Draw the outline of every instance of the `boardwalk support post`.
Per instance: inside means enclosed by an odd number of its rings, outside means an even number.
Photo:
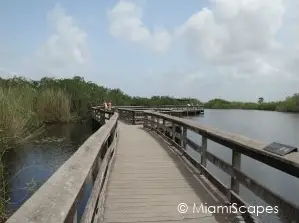
[[[236,178],[236,174],[235,171],[238,171],[239,173],[241,166],[241,154],[234,149],[232,151],[232,167],[231,184],[231,190],[238,195],[239,195],[239,183]],[[230,192],[229,197],[230,201],[232,202],[234,201]]]
[[[186,126],[183,126],[182,129],[183,129],[182,132],[182,138],[181,136],[182,140],[182,147],[185,151],[187,148],[186,149],[187,143],[187,130]]]
[[[207,138],[204,136],[202,136],[202,140],[201,155],[201,165],[205,168],[206,168],[207,162],[206,158],[207,148]]]
[[[172,141],[175,141],[175,128],[176,126],[174,122],[172,122]]]

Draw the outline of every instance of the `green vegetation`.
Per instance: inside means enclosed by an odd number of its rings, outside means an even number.
[[[293,96],[287,97],[284,101],[270,102],[264,102],[264,98],[262,97],[259,98],[257,103],[251,102],[244,102],[228,101],[221,99],[215,99],[211,100],[206,103],[204,103],[204,107],[206,108],[215,109],[237,109],[258,110],[276,111],[285,112],[299,112],[299,94],[294,94]]]
[[[91,82],[87,82],[81,77],[76,77],[69,79],[57,79],[45,77],[38,81],[29,80],[21,77],[16,77],[8,79],[4,79],[0,78],[0,183],[0,222],[4,221],[5,199],[5,190],[3,156],[6,150],[26,141],[37,134],[42,130],[45,123],[53,123],[70,122],[88,117],[90,106],[101,105],[103,101],[111,101],[113,105],[133,105],[137,106],[148,105],[165,105],[196,104],[203,104],[196,99],[188,98],[178,99],[167,96],[154,96],[150,98],[140,97],[132,97],[126,94],[119,89],[109,89]],[[204,104],[205,108],[218,109],[251,109],[290,112],[299,112],[299,94],[296,94],[283,101],[275,102],[265,102],[263,97],[258,98],[257,103],[247,102],[233,102],[220,99],[214,99]]]
[[[71,79],[65,79],[43,78],[39,81],[30,80],[20,77],[5,79],[0,78],[0,183],[0,222],[4,222],[5,216],[5,192],[4,169],[3,154],[10,148],[15,147],[19,144],[23,143],[34,136],[42,130],[45,123],[57,123],[74,121],[88,117],[90,107],[96,105],[101,105],[104,100],[111,101],[113,105],[152,105],[175,104],[200,103],[195,99],[186,99],[183,101],[167,96],[163,97],[155,96],[151,98],[135,97],[128,96],[119,89],[109,89],[95,84],[91,82],[87,82],[82,78],[77,76]]]

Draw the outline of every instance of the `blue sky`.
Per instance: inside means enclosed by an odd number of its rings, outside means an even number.
[[[256,101],[261,95],[267,100],[278,100],[298,91],[299,69],[299,59],[298,16],[299,6],[296,0],[191,0],[184,1],[178,0],[104,0],[74,1],[0,0],[0,75],[4,77],[16,74],[39,80],[42,76],[71,77],[77,74],[104,86],[120,88],[130,95],[150,96],[155,95],[190,96],[205,100],[218,97],[234,100],[247,100]]]

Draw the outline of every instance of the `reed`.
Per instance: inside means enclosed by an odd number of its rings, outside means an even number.
[[[38,90],[26,85],[25,86],[9,87],[1,87],[0,90],[0,183],[1,181],[0,190],[0,222],[4,222],[6,214],[5,212],[6,194],[6,184],[4,175],[5,171],[3,156],[6,150],[17,146],[26,142],[31,138],[35,136],[43,130],[43,124],[49,122],[67,122],[71,120],[70,103],[70,98],[62,90],[49,88]]]
[[[71,102],[70,97],[62,90],[60,89],[48,88],[41,91],[38,98],[37,99],[36,108],[36,112],[39,117],[39,121],[40,120],[46,123],[57,123],[68,122],[72,119],[71,108],[70,110]]]

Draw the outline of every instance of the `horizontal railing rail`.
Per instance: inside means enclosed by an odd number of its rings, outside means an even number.
[[[84,193],[84,187],[90,181],[87,179],[92,179],[93,187],[83,214],[81,221],[85,223],[95,221],[95,219],[102,217],[103,205],[105,190],[110,167],[114,157],[118,136],[118,132],[117,123],[119,115],[115,112],[111,117],[102,127],[86,140],[81,147],[45,182],[7,221],[7,223],[51,222],[60,223],[78,222],[78,216],[77,207]]]
[[[117,111],[119,114],[120,120],[124,121],[125,123],[132,124],[142,124],[144,119],[144,112],[148,111],[150,110],[141,110],[122,108],[118,108]],[[164,109],[153,108],[152,110],[163,114],[166,114],[174,116],[181,116],[188,115],[188,111],[189,113],[191,112],[198,111],[197,109],[193,109],[192,107],[185,111],[174,110]]]
[[[144,111],[144,127],[152,130],[169,141],[183,153],[183,155],[194,168],[198,170],[199,174],[203,175],[219,189],[228,199],[231,203],[235,203],[241,206],[248,204],[240,197],[239,190],[240,183],[273,207],[278,206],[279,210],[279,214],[291,221],[299,219],[299,207],[264,186],[246,174],[241,169],[241,155],[244,155],[295,177],[299,179],[299,153],[291,153],[282,157],[263,150],[267,145],[263,143],[252,140],[239,135],[220,131],[214,128],[197,124],[191,121],[155,112]],[[208,139],[232,150],[232,157],[231,164],[228,163],[208,151],[207,152]],[[207,170],[207,160],[230,176],[230,186],[227,186],[221,181]],[[201,145],[199,145],[187,137],[187,130],[195,132],[201,136]],[[186,152],[187,145],[196,150],[200,155],[200,161],[198,161],[192,156]],[[250,213],[246,212],[242,214],[247,221],[255,221]],[[181,130],[178,133],[177,129]]]
[[[114,115],[115,111],[103,109],[101,108],[93,107],[91,111],[91,115],[93,119],[94,119],[100,123],[103,124],[105,124],[105,120],[109,120],[111,116],[112,117]]]
[[[143,122],[144,115],[144,111],[142,110],[124,109],[118,109],[117,111],[119,114],[120,120],[124,121],[126,123],[135,125],[136,124],[142,124]]]
[[[120,109],[118,108],[125,109],[143,110],[152,110],[153,108],[162,109],[179,109],[188,108],[199,109],[203,110],[204,109],[203,105],[169,105],[150,105],[148,106],[113,106],[113,109]],[[105,107],[103,106],[94,106],[93,109],[102,109]]]

